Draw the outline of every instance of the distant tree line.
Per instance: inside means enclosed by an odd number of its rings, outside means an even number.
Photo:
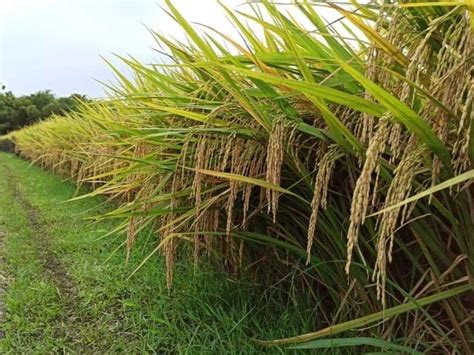
[[[78,99],[87,100],[84,95],[74,94],[67,97],[57,97],[48,90],[37,92],[29,95],[19,96],[15,96],[11,91],[5,91],[5,86],[1,85],[0,90],[0,135],[1,135],[44,119],[54,114],[61,114],[74,109]]]

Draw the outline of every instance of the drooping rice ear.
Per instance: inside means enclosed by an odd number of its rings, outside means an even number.
[[[397,226],[404,223],[400,219],[401,206],[388,211],[380,216],[378,223],[379,227],[377,245],[376,249],[377,253],[376,263],[374,269],[374,279],[377,283],[377,296],[382,302],[385,307],[386,303],[386,290],[387,261],[392,262],[392,255],[395,231]],[[406,150],[402,159],[394,172],[394,177],[391,183],[386,196],[383,208],[394,205],[406,199],[409,195],[412,189],[412,181],[415,175],[416,168],[420,165],[424,153],[426,149],[422,147],[417,146],[416,138],[412,138],[409,145]]]
[[[311,260],[311,253],[317,224],[318,216],[320,208],[325,209],[327,205],[327,197],[329,185],[335,164],[338,152],[338,148],[331,148],[317,165],[317,172],[314,185],[314,190],[311,205],[312,212],[311,212],[308,229],[306,253],[307,253],[307,259],[306,263],[309,264]]]
[[[347,274],[349,274],[352,260],[353,250],[357,246],[360,226],[364,223],[369,206],[370,187],[372,179],[372,175],[379,163],[379,157],[384,151],[389,130],[389,119],[390,113],[388,113],[380,119],[377,130],[367,150],[365,162],[360,175],[357,180],[352,197],[351,208],[350,223],[347,236],[347,260],[345,269]]]
[[[126,249],[126,262],[128,263],[129,261],[131,250],[134,243],[136,239],[137,233],[137,221],[135,217],[131,217],[129,220],[127,228]]]
[[[473,158],[471,149],[473,142],[471,143],[474,118],[474,76],[472,76],[467,88],[466,99],[462,112],[457,132],[457,138],[453,148],[453,162],[454,170],[459,174],[469,169],[472,165]]]
[[[272,130],[269,137],[267,148],[267,154],[266,181],[274,185],[280,185],[281,173],[284,155],[284,147],[287,130],[284,121],[281,119],[276,119],[273,123]],[[272,214],[274,223],[276,220],[276,216],[278,208],[279,192],[268,188],[266,193],[267,197],[268,207],[268,212]]]

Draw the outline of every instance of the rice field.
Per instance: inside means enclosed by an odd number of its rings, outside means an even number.
[[[17,155],[89,189],[74,200],[102,195],[115,207],[97,216],[96,221],[115,220],[117,227],[107,232],[106,237],[121,236],[125,262],[132,258],[141,239],[154,240],[130,276],[140,275],[160,253],[164,257],[167,288],[172,289],[180,271],[175,264],[190,259],[196,269],[209,264],[234,279],[248,278],[257,284],[275,285],[286,294],[312,298],[313,306],[306,316],[316,318],[314,333],[291,334],[277,339],[251,335],[260,347],[285,346],[313,349],[354,346],[358,349],[373,345],[396,352],[446,353],[467,354],[474,350],[473,335],[474,209],[472,194],[474,148],[473,123],[474,70],[473,6],[471,1],[434,3],[408,2],[363,5],[300,1],[285,5],[261,0],[238,10],[223,7],[240,36],[233,37],[209,27],[190,24],[168,0],[166,10],[186,33],[186,41],[182,42],[149,30],[169,62],[144,64],[131,57],[119,57],[133,74],[131,79],[107,61],[118,82],[108,87],[109,98],[80,104],[78,110],[17,131],[3,138],[14,143]],[[339,17],[330,23],[318,13],[320,7],[330,7]]]

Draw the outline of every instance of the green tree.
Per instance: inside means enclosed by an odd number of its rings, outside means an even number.
[[[5,91],[5,86],[0,83],[0,135],[5,134],[11,131],[34,123],[44,119],[54,114],[62,114],[72,110],[76,107],[78,100],[85,101],[89,100],[85,95],[73,94],[67,97],[61,97],[57,98],[50,90],[39,91],[33,94],[16,97],[11,91]]]

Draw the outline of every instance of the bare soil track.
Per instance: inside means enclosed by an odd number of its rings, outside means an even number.
[[[33,206],[27,198],[22,193],[20,189],[16,178],[8,166],[2,164],[3,177],[6,179],[10,191],[15,199],[24,211],[28,221],[28,226],[31,233],[32,242],[35,246],[37,252],[37,256],[42,266],[45,276],[51,280],[55,287],[60,298],[62,307],[62,313],[60,322],[65,325],[64,330],[69,333],[68,337],[74,337],[74,332],[70,332],[66,329],[74,329],[74,323],[76,320],[75,311],[79,302],[75,283],[68,273],[66,268],[52,251],[51,246],[51,238],[48,232],[48,227],[45,223],[39,210]],[[2,296],[5,294],[6,282],[6,277],[1,275],[0,270],[0,325],[2,314],[5,318],[4,310],[2,313]],[[2,243],[8,236],[0,231],[0,248],[2,248]],[[0,338],[5,335],[0,329]],[[2,286],[2,279],[5,281]],[[5,268],[0,268],[1,271]]]

